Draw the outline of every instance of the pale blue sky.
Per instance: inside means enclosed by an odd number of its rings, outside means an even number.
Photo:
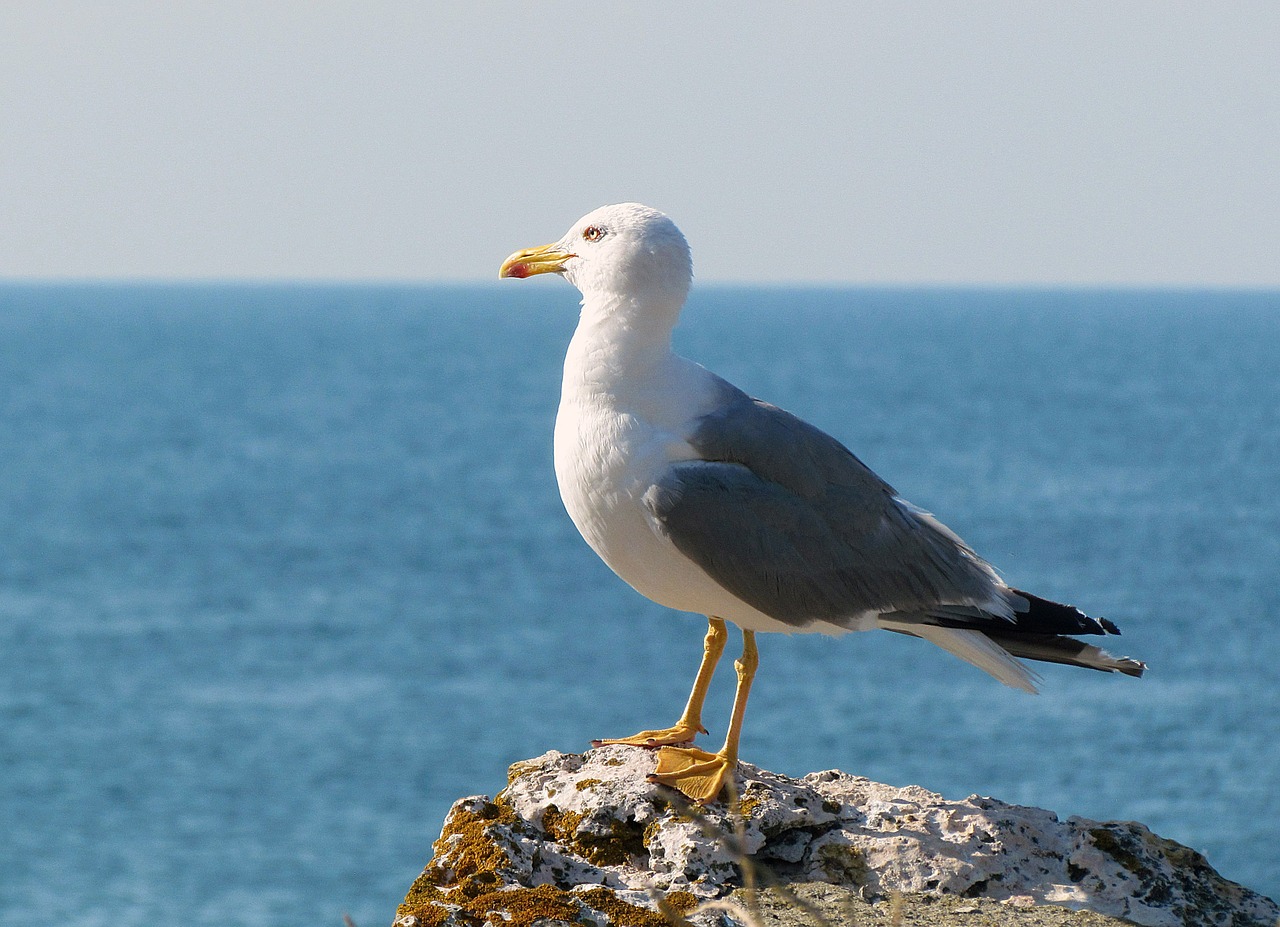
[[[490,280],[507,252],[558,237],[579,215],[604,202],[641,200],[669,212],[691,239],[699,279],[755,281],[1280,285],[1280,3],[1073,2],[837,3],[327,3],[323,2],[103,3],[0,3],[0,277],[271,278]]]

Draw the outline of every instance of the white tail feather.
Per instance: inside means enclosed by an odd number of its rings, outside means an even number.
[[[878,623],[881,627],[923,638],[984,671],[1006,685],[1034,694],[1038,691],[1035,684],[1038,677],[1001,647],[979,631],[949,628],[906,622],[891,621],[882,618]]]

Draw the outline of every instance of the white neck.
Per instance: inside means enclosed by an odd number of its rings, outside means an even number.
[[[566,356],[562,398],[582,392],[612,394],[619,383],[626,382],[631,390],[639,384],[659,383],[672,362],[671,341],[672,330],[679,314],[679,306],[656,305],[618,297],[602,298],[595,296],[584,300],[581,316]]]

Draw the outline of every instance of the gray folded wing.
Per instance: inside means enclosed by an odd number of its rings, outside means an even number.
[[[835,439],[787,412],[754,399],[721,380],[723,402],[700,421],[690,441],[702,459],[674,464],[645,495],[651,512],[677,548],[734,595],[773,618],[800,628],[817,620],[847,626],[866,613],[923,613],[943,604],[986,606],[1002,613],[1002,586],[992,568],[931,516],[911,506]]]

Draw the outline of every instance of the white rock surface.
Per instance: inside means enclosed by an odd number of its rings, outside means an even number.
[[[540,903],[565,894],[568,905],[581,904],[581,921],[640,923],[627,906],[609,914],[598,891],[589,898],[581,892],[604,885],[623,905],[653,911],[658,897],[667,896],[688,909],[696,899],[720,899],[742,885],[745,873],[767,884],[829,883],[852,889],[871,902],[899,893],[993,899],[1012,905],[1053,905],[1088,910],[1153,927],[1277,925],[1280,910],[1274,902],[1220,877],[1197,852],[1154,835],[1141,823],[1060,819],[1049,811],[974,796],[955,802],[915,786],[893,787],[831,770],[791,779],[742,763],[738,777],[741,814],[735,816],[724,802],[693,810],[669,790],[646,782],[654,754],[638,748],[613,745],[581,755],[551,753],[512,766],[510,784],[495,800],[467,798],[454,805],[433,859],[401,908],[398,923],[477,923],[493,891],[542,888],[527,897]],[[498,906],[503,917],[519,924],[521,918]],[[511,903],[524,895],[492,896]]]

